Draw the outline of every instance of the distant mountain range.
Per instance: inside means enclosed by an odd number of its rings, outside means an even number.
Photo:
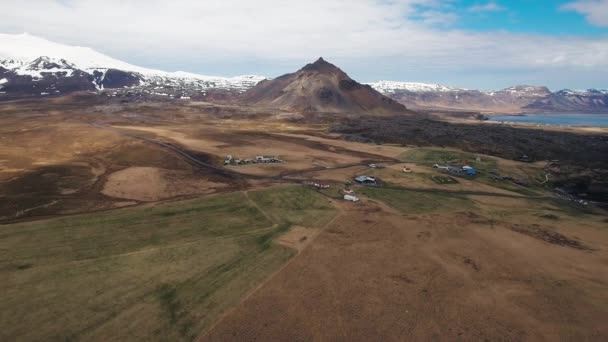
[[[608,91],[595,89],[584,91],[562,90],[553,93],[547,87],[529,86],[517,86],[495,91],[456,88],[435,84],[386,81],[375,82],[365,85],[356,82],[334,65],[321,60],[308,65],[295,73],[282,76],[274,80],[255,75],[231,77],[208,76],[184,72],[169,72],[139,67],[110,57],[88,48],[60,44],[26,34],[0,34],[0,101],[24,97],[34,97],[66,94],[77,91],[101,92],[109,96],[127,96],[131,98],[175,98],[208,100],[244,98],[249,103],[266,105],[270,107],[303,111],[363,112],[371,110],[382,112],[402,111],[400,103],[411,109],[471,111],[507,113],[532,112],[608,113]]]
[[[496,91],[484,91],[471,89],[455,88],[434,84],[403,82],[381,81],[369,84],[380,92],[413,109],[475,111],[505,113],[534,112],[603,113],[608,112],[608,91],[592,89],[585,91],[562,90],[552,93],[547,87],[529,86],[523,85],[511,87]]]

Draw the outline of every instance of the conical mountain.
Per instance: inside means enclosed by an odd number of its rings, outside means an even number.
[[[361,84],[355,81],[339,68],[320,57],[316,62],[308,64],[296,72],[281,76],[275,79],[262,81],[242,95],[242,99],[245,103],[283,110],[306,112],[320,112],[366,114],[381,114],[404,113],[408,112],[405,106],[381,94],[370,86]]]

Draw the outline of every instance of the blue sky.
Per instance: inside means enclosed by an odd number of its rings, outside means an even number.
[[[504,30],[513,32],[555,35],[605,35],[608,31],[608,27],[601,27],[590,24],[583,15],[574,11],[563,10],[561,7],[573,2],[568,0],[513,0],[491,1],[464,0],[456,3],[456,11],[460,17],[457,21],[455,27],[468,30],[491,32],[497,30]],[[498,6],[496,10],[470,10],[476,6],[482,6],[492,2]]]
[[[306,0],[222,0],[175,0],[170,2],[159,0],[3,0],[3,18],[0,22],[0,33],[27,32],[56,42],[89,47],[133,64],[171,71],[181,70],[211,75],[261,74],[272,77],[292,71],[321,56],[340,66],[354,78],[361,81],[390,80],[430,82],[470,88],[495,89],[517,84],[546,85],[553,89],[608,88],[608,0]]]

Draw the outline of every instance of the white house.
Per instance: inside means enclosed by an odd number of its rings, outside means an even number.
[[[344,195],[344,200],[355,202],[358,202],[360,199],[358,197],[351,195]]]

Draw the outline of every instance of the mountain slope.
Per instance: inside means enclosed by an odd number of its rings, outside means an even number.
[[[157,74],[167,74],[161,71],[139,67],[107,56],[87,47],[71,46],[52,42],[45,39],[34,36],[25,33],[16,35],[8,34],[0,34],[0,59],[29,62],[34,60],[39,57],[44,56],[50,59],[58,60],[63,59],[70,62],[75,68],[86,71],[92,69],[114,69],[135,72],[146,75]]]
[[[401,103],[411,108],[422,109],[457,110],[508,113],[531,112],[592,112],[603,113],[608,112],[608,91],[591,89],[583,92],[577,92],[569,90],[563,90],[556,92],[551,92],[547,87],[522,85],[511,87],[496,91],[483,91],[470,89],[454,88],[440,85],[408,82],[380,81],[369,84],[375,89]]]
[[[194,96],[202,94],[211,89],[220,89],[240,93],[252,87],[265,77],[250,75],[229,78],[201,75],[183,72],[169,72],[139,67],[110,57],[85,47],[70,46],[56,43],[37,37],[26,34],[14,35],[0,33],[0,100],[4,97],[63,94],[74,91],[89,91],[130,87],[139,87],[142,94],[152,94],[156,93],[169,96]]]
[[[549,96],[539,99],[524,107],[525,110],[532,111],[551,111],[577,113],[585,112],[594,113],[608,112],[608,90],[601,90],[591,89],[582,92],[565,89],[551,94]]]
[[[369,84],[374,88],[409,107],[421,109],[442,109],[488,111],[509,112],[518,112],[525,106],[541,98],[548,96],[552,93],[545,87],[523,86],[516,86],[493,92],[487,92],[471,89],[456,88],[433,84],[405,82],[381,81]]]
[[[402,113],[407,111],[405,106],[381,94],[370,86],[361,84],[353,80],[338,67],[320,58],[315,62],[308,64],[301,69],[294,73],[284,75],[275,79],[263,81],[243,94],[242,99],[245,103],[285,110],[307,112],[320,112],[370,114]]]

